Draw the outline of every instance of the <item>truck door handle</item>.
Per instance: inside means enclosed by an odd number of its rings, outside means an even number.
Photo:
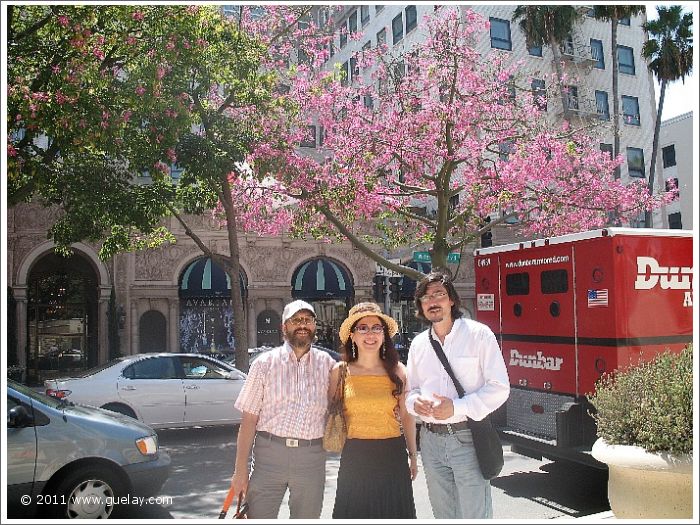
[[[125,386],[121,388],[121,389],[125,391],[132,391],[136,390],[136,388],[132,386]]]
[[[190,384],[185,386],[185,389],[199,389],[199,386]]]

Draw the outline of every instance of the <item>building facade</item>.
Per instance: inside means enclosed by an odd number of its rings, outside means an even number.
[[[663,183],[677,187],[679,192],[678,199],[664,208],[664,228],[693,230],[693,159],[695,144],[693,140],[693,112],[689,112],[663,121],[660,128],[659,147],[659,153],[657,161],[657,175]]]

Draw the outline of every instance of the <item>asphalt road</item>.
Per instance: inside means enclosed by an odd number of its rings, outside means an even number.
[[[152,504],[131,505],[118,513],[123,517],[149,519],[217,519],[227,492],[235,456],[236,429],[231,427],[217,428],[203,428],[159,431],[160,445],[171,455],[173,468],[170,476],[162,490],[159,500]],[[505,466],[500,476],[492,481],[494,514],[494,519],[522,519],[532,521],[562,517],[566,518],[587,516],[608,510],[606,486],[607,472],[574,464],[536,460],[510,452],[509,444],[504,444]],[[327,464],[327,479],[322,519],[331,519],[339,458],[329,453]],[[418,519],[433,519],[419,459],[419,476],[413,485]],[[278,518],[289,518],[286,498]]]

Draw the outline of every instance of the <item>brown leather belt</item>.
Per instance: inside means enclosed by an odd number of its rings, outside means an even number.
[[[265,431],[258,431],[256,435],[272,441],[280,443],[288,447],[293,448],[310,446],[319,445],[323,442],[322,438],[313,439],[309,440],[305,439],[291,438],[277,436]]]
[[[460,421],[462,422],[443,424],[435,423],[431,423],[425,422],[424,424],[425,428],[431,432],[439,434],[452,434],[457,431],[466,430],[468,427],[467,421]]]

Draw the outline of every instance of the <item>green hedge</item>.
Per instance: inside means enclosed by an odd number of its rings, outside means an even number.
[[[616,373],[603,375],[597,383],[595,393],[589,397],[595,408],[593,415],[597,423],[597,435],[610,444],[639,446],[650,452],[666,451],[675,454],[691,454],[693,443],[693,365],[692,344],[679,353],[666,352],[656,356],[653,360]]]

